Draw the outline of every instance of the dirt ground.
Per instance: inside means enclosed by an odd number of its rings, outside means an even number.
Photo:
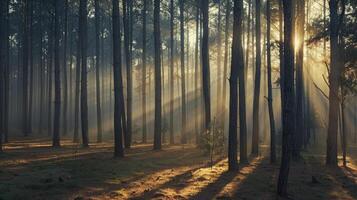
[[[131,149],[126,151],[126,157],[122,159],[113,159],[113,152],[112,143],[95,144],[85,149],[66,140],[62,143],[64,147],[57,149],[50,147],[50,141],[42,139],[29,139],[24,141],[14,141],[6,145],[4,154],[0,156],[0,199],[72,199],[79,200],[90,199],[94,200],[105,199],[192,199],[196,200],[221,199],[277,199],[275,193],[279,165],[270,165],[268,157],[251,158],[249,164],[240,166],[240,172],[227,172],[227,160],[216,158],[212,166],[209,157],[193,146],[165,146],[163,151],[152,151],[150,145],[136,145]],[[289,199],[305,200],[336,199],[357,199],[357,167],[351,158],[347,168],[328,168],[323,165],[324,157],[320,154],[304,152],[303,161],[296,163],[292,163],[289,182]]]

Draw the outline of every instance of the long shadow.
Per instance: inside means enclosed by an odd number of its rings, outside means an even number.
[[[129,198],[133,200],[145,199],[149,199],[151,198],[158,192],[162,189],[168,188],[172,188],[172,187],[177,190],[180,190],[186,187],[187,187],[187,181],[191,179],[193,176],[192,174],[197,170],[201,168],[206,168],[210,166],[212,164],[211,163],[207,163],[206,165],[202,165],[191,169],[187,171],[184,173],[172,177],[170,181],[168,181],[160,186],[154,189],[144,193],[140,196],[139,197]],[[224,159],[217,159],[212,163],[214,165],[222,161]]]
[[[227,171],[223,173],[219,176],[217,180],[209,184],[198,193],[194,196],[189,198],[194,200],[199,199],[197,200],[203,199],[201,200],[211,199],[218,195],[226,185],[230,184],[230,183],[238,185],[242,184],[249,176],[256,173],[256,169],[258,171],[262,161],[258,161],[257,163],[248,164],[244,164],[240,165],[240,171],[234,172],[229,172]],[[245,171],[245,170],[250,167],[254,167],[254,169],[248,174],[242,172]],[[228,196],[216,197],[218,198],[227,199],[231,199],[230,195],[228,193]],[[242,175],[243,179],[240,178],[240,177],[236,180],[234,180],[237,175]]]
[[[331,169],[328,170],[328,171],[330,175],[335,177],[336,181],[342,186],[344,190],[346,190],[349,195],[355,199],[357,199],[357,184],[356,182],[357,178],[355,172],[356,174],[356,171],[350,168],[346,167],[347,168],[338,167],[337,168]]]
[[[200,152],[189,149],[174,148],[158,152],[147,151],[148,147],[131,150],[127,157],[120,159],[113,159],[112,149],[106,147],[100,148],[93,149],[81,149],[80,151],[85,154],[72,155],[72,149],[60,150],[54,154],[60,156],[61,152],[70,155],[67,157],[58,157],[42,160],[32,160],[28,163],[17,164],[15,172],[8,184],[15,185],[21,191],[22,187],[24,192],[33,192],[43,196],[45,190],[55,188],[62,191],[60,196],[65,199],[74,195],[86,188],[96,188],[97,191],[104,193],[117,190],[126,186],[132,182],[142,179],[151,174],[172,168],[190,166],[198,166],[203,167],[201,163],[203,160]],[[22,158],[31,152],[31,148],[22,152],[24,156],[21,155],[21,151],[7,152],[13,155],[7,155],[6,158]],[[32,174],[35,176],[35,174],[41,174],[41,176],[36,177],[32,180],[23,180],[24,175],[28,176]],[[11,172],[14,171],[13,164],[5,166],[3,170]],[[46,149],[50,152],[55,150],[50,148],[43,148],[44,154],[41,156],[45,158],[47,154]],[[85,153],[87,150],[94,152]],[[0,191],[3,186],[0,183]],[[61,178],[64,172],[65,177]]]

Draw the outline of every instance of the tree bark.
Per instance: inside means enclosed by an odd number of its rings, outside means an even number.
[[[64,38],[63,43],[64,47],[63,58],[63,108],[62,121],[63,129],[62,131],[63,135],[67,135],[68,133],[68,107],[68,83],[67,70],[68,66],[67,59],[67,55],[68,35],[68,18],[69,0],[65,0],[65,9],[64,27]]]
[[[271,32],[271,5],[270,0],[267,0],[266,9],[267,9],[266,13],[267,25],[267,48],[266,46],[267,52],[267,77],[268,95],[267,99],[268,103],[269,116],[270,126],[270,162],[275,164],[276,160],[276,149],[275,128],[275,123],[273,107],[273,103],[272,82],[272,76],[271,55],[271,46],[270,42]]]
[[[121,111],[122,111],[123,90],[122,74],[121,63],[121,48],[120,29],[119,6],[119,0],[113,0],[112,2],[113,12],[112,10],[113,36],[113,66],[114,88],[114,157],[124,157],[123,140],[123,136],[122,121],[121,119],[122,115]]]
[[[261,0],[256,0],[256,11],[255,15],[256,19],[256,51],[256,65],[255,74],[254,89],[253,110],[253,123],[252,144],[252,155],[254,156],[258,156],[259,152],[259,130],[260,132],[259,125],[259,111],[260,93],[261,71],[261,25],[260,21],[261,15]]]
[[[170,0],[170,144],[174,144],[174,119],[173,115],[174,109],[174,0]]]
[[[81,104],[80,102],[81,108],[81,118],[82,138],[82,143],[83,147],[88,147],[89,140],[88,137],[88,115],[87,82],[87,5],[88,1],[86,0],[80,0],[80,11],[79,15],[80,25],[79,29],[80,37],[81,60]]]
[[[142,93],[142,110],[143,114],[142,123],[142,142],[145,143],[147,142],[147,126],[146,111],[147,113],[146,104],[146,91],[147,87],[146,84],[147,80],[147,76],[146,67],[147,69],[146,62],[146,54],[147,44],[146,46],[147,38],[147,0],[143,0],[143,9],[142,13],[143,19],[143,31],[142,40],[143,44],[142,64],[143,67],[142,72],[142,88],[143,86]]]
[[[122,6],[123,11],[123,15],[124,35],[124,45],[125,55],[126,67],[127,89],[127,111],[126,109],[127,117],[126,122],[122,122],[126,124],[125,135],[124,140],[125,148],[130,148],[131,143],[132,115],[132,78],[131,65],[130,36],[130,14],[128,4],[130,4],[129,0],[124,0],[122,1],[123,7]]]
[[[186,134],[186,94],[185,75],[185,48],[184,44],[185,40],[184,33],[184,0],[179,0],[180,6],[180,39],[181,53],[180,51],[181,65],[181,105],[182,117],[181,122],[182,120],[181,140],[181,144],[185,144],[187,143]]]
[[[95,49],[96,57],[96,64],[95,62],[96,68],[96,99],[97,103],[96,107],[97,111],[97,141],[98,143],[102,142],[102,128],[101,99],[101,95],[100,88],[101,90],[100,81],[100,32],[100,10],[99,0],[95,0],[95,20],[96,40],[96,51]]]
[[[202,61],[202,79],[203,93],[204,103],[205,123],[205,127],[206,131],[210,130],[211,120],[211,110],[210,89],[210,73],[209,52],[209,46],[208,42],[209,38],[209,26],[208,28],[209,20],[209,2],[204,0],[201,0],[202,12],[202,16],[203,30],[201,51]]]
[[[303,80],[303,74],[304,44],[304,40],[305,14],[305,0],[297,1],[297,34],[299,38],[297,46],[296,63],[296,123],[297,121],[296,128],[296,134],[294,137],[294,146],[292,154],[294,160],[298,160],[300,157],[300,152],[303,145],[305,141],[306,135],[306,131],[304,127],[304,117],[303,106],[304,94],[303,89],[304,85]]]
[[[339,53],[339,43],[338,45],[339,30],[338,19],[339,21],[338,12],[338,0],[330,0],[329,5],[330,3],[330,46],[331,50],[330,57],[330,63],[329,81],[330,85],[329,100],[329,115],[328,122],[327,145],[326,160],[326,164],[332,166],[337,166],[338,162],[337,157],[337,143],[338,121],[338,115],[335,113],[339,113],[339,98],[338,93],[339,95],[340,81],[340,74]]]
[[[234,0],[234,12],[233,35],[232,53],[231,68],[231,75],[229,80],[230,86],[230,92],[229,115],[229,126],[228,155],[229,171],[238,170],[237,153],[237,128],[238,94],[238,77],[240,69],[244,66],[243,56],[242,39],[242,22],[243,0]]]
[[[59,147],[60,145],[60,120],[61,98],[61,90],[60,69],[59,45],[60,39],[60,27],[59,20],[60,6],[61,6],[59,1],[55,1],[55,28],[54,33],[55,35],[54,40],[55,38],[54,44],[55,42],[54,51],[54,59],[55,64],[54,68],[55,78],[55,101],[54,118],[53,137],[52,146],[55,147]]]
[[[154,42],[155,58],[154,56],[155,64],[155,112],[154,133],[154,150],[161,150],[161,100],[162,102],[161,95],[161,44],[160,23],[160,0],[154,0]]]
[[[282,154],[279,175],[278,183],[277,192],[279,196],[287,196],[288,180],[289,171],[290,167],[291,147],[291,137],[294,136],[296,119],[295,121],[295,102],[294,79],[294,60],[293,25],[294,21],[293,10],[293,5],[292,1],[285,0],[283,1],[284,19],[285,24],[284,29],[284,67],[283,76],[284,80],[283,95],[283,119]]]

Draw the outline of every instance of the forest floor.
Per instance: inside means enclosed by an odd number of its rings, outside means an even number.
[[[94,200],[105,199],[198,199],[206,200],[211,199],[277,199],[275,193],[279,165],[270,165],[268,157],[251,158],[249,164],[241,165],[239,172],[227,172],[227,159],[215,159],[212,166],[208,156],[204,156],[203,152],[193,146],[165,146],[163,151],[152,151],[150,145],[134,145],[132,149],[126,151],[126,157],[121,159],[113,158],[112,143],[94,144],[85,149],[66,140],[62,144],[62,148],[52,149],[50,141],[42,139],[27,139],[29,140],[14,141],[6,145],[5,153],[0,156],[0,199],[72,199],[79,200],[90,199]],[[289,198],[298,200],[321,199],[357,199],[357,164],[352,159],[346,168],[328,168],[323,165],[323,155],[304,152],[302,162],[292,162],[289,180]],[[357,157],[357,146],[353,151]]]

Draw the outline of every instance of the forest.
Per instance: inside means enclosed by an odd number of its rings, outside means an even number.
[[[0,0],[0,200],[54,199],[91,200],[107,199],[206,200],[210,199],[267,200],[285,199],[304,200],[357,200],[357,0]]]

